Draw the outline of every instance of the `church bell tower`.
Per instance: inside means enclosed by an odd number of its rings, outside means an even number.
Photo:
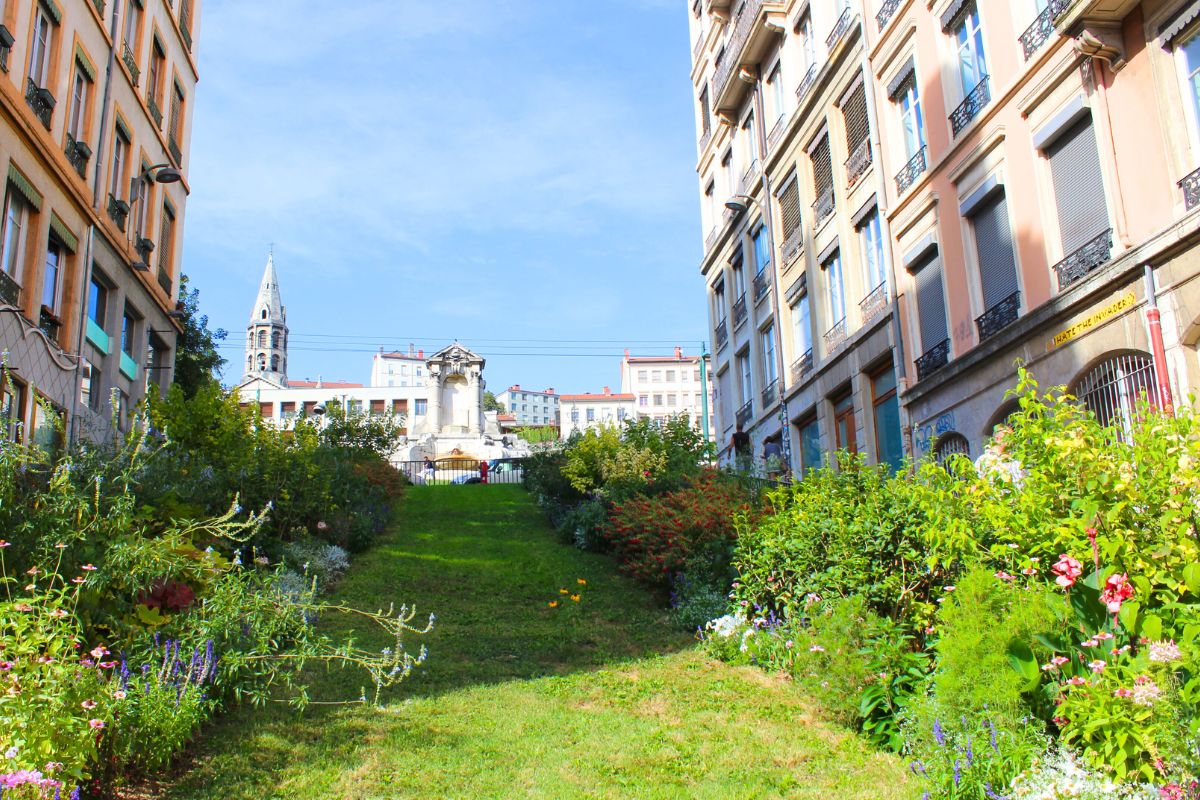
[[[246,356],[246,380],[257,378],[275,384],[283,388],[287,388],[287,358],[288,328],[286,322],[286,310],[282,303],[272,253],[268,259],[258,294],[247,329]]]

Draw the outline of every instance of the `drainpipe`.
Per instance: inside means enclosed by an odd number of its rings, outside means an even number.
[[[702,416],[703,435],[706,443],[710,441],[709,433],[710,427],[709,406],[708,402],[707,343],[702,341],[700,345],[701,410]]]
[[[77,355],[75,359],[77,375],[71,405],[71,423],[66,430],[68,447],[74,443],[78,428],[78,410],[82,384],[82,375],[84,359],[84,334],[87,317],[88,300],[92,273],[91,264],[95,225],[89,224],[85,240],[84,253],[85,264],[83,274],[84,279],[80,288],[80,310],[77,331],[76,345]]]
[[[1150,263],[1143,264],[1147,306],[1146,311],[1146,318],[1151,345],[1158,395],[1158,405],[1169,417],[1174,415],[1173,400],[1169,380],[1167,362],[1159,309],[1157,303],[1157,291],[1153,268]]]

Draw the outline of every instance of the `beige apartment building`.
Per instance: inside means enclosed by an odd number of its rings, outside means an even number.
[[[0,165],[6,175],[0,231],[0,348],[11,371],[11,383],[0,388],[0,413],[6,436],[57,444],[49,410],[66,419],[68,436],[108,436],[115,401],[118,427],[127,428],[132,410],[150,386],[166,387],[171,381],[178,322],[175,318],[186,199],[192,101],[198,76],[193,48],[199,10],[196,0],[5,0],[0,3]]]
[[[635,397],[634,418],[664,422],[672,417],[686,415],[695,428],[702,431],[706,417],[708,422],[707,436],[711,441],[714,435],[713,418],[713,391],[710,359],[706,356],[685,356],[681,347],[676,347],[673,354],[668,356],[634,356],[626,349],[621,365],[621,392]]]
[[[878,462],[962,452],[978,456],[983,441],[1014,407],[1005,394],[1014,384],[1018,359],[1045,385],[1065,384],[1104,420],[1126,419],[1140,394],[1164,404],[1195,390],[1200,326],[1195,247],[1200,199],[1200,2],[1109,0],[884,0],[788,2],[700,0],[690,5],[705,254],[701,266],[710,294],[719,429],[726,435],[742,422],[758,444],[781,433],[791,443],[793,468],[808,468],[832,447],[859,450]]]

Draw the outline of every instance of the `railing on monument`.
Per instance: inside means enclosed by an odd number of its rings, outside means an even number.
[[[446,457],[432,461],[433,470],[429,469],[424,460],[393,462],[393,466],[403,473],[415,485],[457,485],[483,483],[481,463],[487,463],[487,473],[486,482],[490,484],[521,484],[523,478],[524,458],[510,458],[490,459],[485,462],[467,457]]]

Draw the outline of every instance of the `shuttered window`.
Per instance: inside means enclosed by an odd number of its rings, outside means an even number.
[[[948,338],[944,292],[942,280],[942,268],[940,260],[933,258],[928,261],[916,271],[915,276],[922,353],[928,352]]]
[[[1018,285],[1015,258],[1007,208],[1006,195],[1002,190],[984,202],[973,212],[971,219],[976,241],[981,284],[985,310],[989,310],[1018,291]]]
[[[1047,150],[1052,174],[1064,256],[1071,254],[1109,228],[1109,217],[1095,136],[1091,120],[1089,115],[1059,137]]]
[[[846,101],[842,108],[845,123],[847,152],[852,153],[868,139],[869,129],[865,91],[864,84],[860,83]]]
[[[799,229],[801,222],[800,205],[797,180],[793,179],[789,181],[778,197],[780,207],[782,240],[787,241]]]
[[[733,420],[734,410],[731,405],[733,398],[731,387],[731,371],[727,369],[717,377],[717,389],[719,412],[719,417],[723,424],[730,428]]]
[[[810,155],[812,163],[814,178],[814,187],[815,195],[819,198],[833,187],[833,176],[829,140],[827,134],[822,136],[818,143],[812,149]]]

